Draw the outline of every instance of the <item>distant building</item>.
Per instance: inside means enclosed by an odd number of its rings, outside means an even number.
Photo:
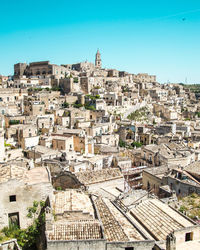
[[[3,162],[5,157],[5,149],[4,140],[4,136],[3,131],[0,130],[0,162]]]
[[[95,64],[96,68],[101,68],[102,64],[101,59],[101,55],[98,49],[96,55],[95,60]]]
[[[43,78],[47,76],[52,76],[52,75],[59,78],[65,77],[66,73],[68,75],[69,70],[66,67],[57,65],[55,64],[50,64],[50,62],[48,61],[42,61],[40,62],[33,62],[28,65],[29,64],[23,63],[19,63],[14,65],[14,77],[17,78],[24,76],[22,75],[31,76],[36,76],[39,78]]]
[[[150,83],[156,82],[156,76],[154,75],[149,75],[146,73],[141,73],[137,74],[134,74],[133,77],[134,82]]]

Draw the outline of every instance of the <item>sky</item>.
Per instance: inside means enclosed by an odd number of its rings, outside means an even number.
[[[13,74],[13,64],[20,62],[49,61],[56,64],[71,64],[87,60],[93,62],[98,47],[102,57],[102,66],[106,68],[113,68],[130,72],[131,73],[147,73],[156,75],[159,82],[164,83],[169,82],[200,83],[200,0],[125,0],[121,1],[115,0],[103,0],[99,1],[79,0],[74,1],[62,0],[31,0],[27,1],[23,0],[0,0],[0,74],[5,75]]]

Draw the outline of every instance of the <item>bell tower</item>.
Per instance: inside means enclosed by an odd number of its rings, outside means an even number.
[[[95,67],[100,69],[101,67],[101,55],[99,51],[99,50],[98,48],[95,58]]]

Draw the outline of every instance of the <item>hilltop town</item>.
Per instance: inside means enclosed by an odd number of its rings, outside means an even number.
[[[200,105],[198,92],[187,85],[174,83],[160,84],[155,75],[144,73],[131,73],[114,69],[103,68],[100,51],[96,50],[95,63],[86,61],[74,64],[58,65],[45,61],[15,64],[13,76],[0,76],[0,249],[44,249],[115,250],[190,250],[200,249]]]

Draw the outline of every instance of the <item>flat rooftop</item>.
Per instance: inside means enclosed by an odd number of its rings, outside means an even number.
[[[22,164],[11,163],[10,164],[2,165],[0,167],[0,183],[3,183],[13,179],[16,179],[22,181],[27,184],[29,185],[38,184],[36,183],[50,182],[49,176],[46,168],[44,167],[37,167],[30,170],[28,170],[25,164],[21,163]]]
[[[121,178],[123,177],[119,169],[117,168],[107,168],[105,169],[93,171],[92,170],[88,171],[80,172],[75,173],[80,182],[86,185],[94,184],[95,183],[102,182],[114,179]]]
[[[91,201],[88,195],[87,195],[82,192],[75,190],[72,189],[68,190],[56,193],[55,196],[54,204],[55,214],[63,214],[66,212],[76,212],[81,211],[84,213],[88,213],[92,219],[93,217],[94,219],[94,211],[92,206]]]
[[[73,240],[95,240],[103,238],[101,226],[99,221],[95,217],[94,213],[94,209],[91,201],[88,195],[79,190],[69,189],[71,190],[61,191],[55,192],[54,197],[53,207],[55,212],[56,220],[53,221],[53,225],[52,230],[46,231],[47,238],[49,241],[54,240],[62,240],[66,241]]]

